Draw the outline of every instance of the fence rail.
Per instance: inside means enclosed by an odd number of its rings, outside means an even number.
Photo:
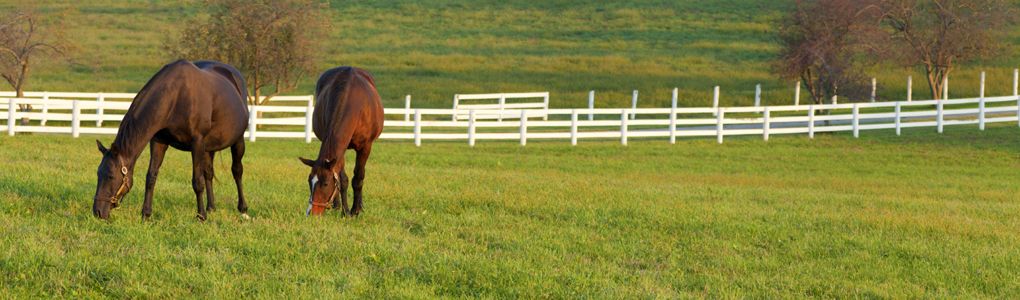
[[[678,136],[715,136],[720,144],[725,136],[740,135],[762,135],[766,141],[770,135],[806,133],[811,137],[818,132],[852,131],[856,137],[861,130],[894,129],[898,135],[902,128],[921,127],[936,127],[940,133],[946,125],[978,124],[981,131],[987,123],[1020,121],[1020,96],[1011,96],[917,101],[752,107],[677,108],[675,98],[672,108],[570,109],[523,109],[512,111],[487,108],[465,110],[457,109],[428,109],[386,108],[384,114],[388,116],[381,139],[413,140],[417,146],[424,140],[467,140],[470,146],[477,140],[519,140],[524,146],[528,139],[569,139],[573,145],[580,139],[594,139],[619,138],[624,146],[631,137],[668,137],[672,144]],[[7,119],[0,129],[13,136],[16,132],[69,133],[76,138],[81,134],[116,134],[117,128],[100,126],[102,121],[120,121],[131,102],[70,99],[54,99],[58,97],[94,99],[111,98],[131,98],[126,94],[72,93],[51,93],[25,93],[39,98],[0,98],[0,119]],[[261,138],[304,138],[306,142],[312,142],[311,117],[314,108],[311,96],[286,96],[275,100],[307,102],[305,106],[250,106],[249,129],[244,135],[251,141]],[[23,126],[14,121],[21,118],[38,121],[37,125]],[[23,112],[16,109],[21,103],[35,106],[31,112]],[[97,121],[97,127],[81,127],[82,121]],[[512,120],[504,121],[497,119],[510,113],[515,114]],[[455,121],[458,114],[467,116],[468,121]],[[258,125],[273,125],[272,130],[260,129]],[[477,128],[485,128],[497,132],[477,132]],[[578,115],[600,116],[579,120]],[[824,110],[831,111],[829,115],[816,114]],[[61,121],[47,126],[46,121]],[[819,124],[829,120],[830,125]],[[628,115],[639,116],[632,120]],[[414,118],[399,118],[406,115]]]

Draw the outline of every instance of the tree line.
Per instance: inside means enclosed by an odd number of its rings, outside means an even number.
[[[878,64],[890,64],[919,69],[925,74],[932,99],[942,99],[942,86],[956,64],[992,58],[1012,53],[1011,45],[1003,42],[1003,37],[1016,27],[1017,4],[1001,0],[796,0],[791,11],[778,24],[781,51],[772,62],[772,68],[785,79],[802,81],[815,104],[825,104],[836,95],[854,100],[866,99],[871,87],[866,71]]]

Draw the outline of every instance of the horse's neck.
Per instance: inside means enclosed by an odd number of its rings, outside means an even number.
[[[125,163],[129,164],[133,168],[136,161],[156,131],[158,131],[154,123],[142,121],[141,122],[133,116],[125,115],[125,118],[122,122],[112,146],[117,148],[121,156],[125,159]]]

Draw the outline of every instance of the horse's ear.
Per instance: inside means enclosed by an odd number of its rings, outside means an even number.
[[[313,167],[315,161],[303,158],[304,157],[298,157],[301,162],[302,160],[302,163],[310,167]]]
[[[96,141],[98,148],[98,149],[102,154],[106,154],[109,150],[105,147],[104,147],[102,143],[97,139]]]
[[[324,161],[324,166],[327,168],[331,168],[333,164],[336,161],[327,159],[327,160]]]

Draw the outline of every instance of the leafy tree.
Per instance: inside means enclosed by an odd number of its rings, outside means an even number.
[[[71,55],[77,51],[77,46],[70,42],[66,35],[66,11],[64,11],[57,24],[49,24],[45,22],[46,17],[30,8],[14,10],[0,14],[0,77],[16,91],[16,97],[21,98],[25,96],[23,92],[30,74],[31,68],[36,59],[42,59],[63,58],[70,61]],[[29,105],[18,105],[22,111],[29,111],[33,108]],[[21,125],[28,125],[28,118],[22,118]]]
[[[889,0],[883,5],[885,11],[884,22],[893,32],[891,36],[899,54],[894,58],[905,66],[919,66],[924,69],[933,99],[940,99],[943,81],[953,69],[953,62],[973,61],[994,56],[1001,53],[1002,45],[1000,37],[1011,28],[1017,14],[1015,5],[1002,0]]]
[[[253,104],[262,105],[274,96],[295,89],[302,78],[317,68],[323,48],[319,46],[327,34],[326,14],[327,6],[308,0],[207,0],[205,3],[210,13],[208,18],[185,25],[178,38],[169,38],[164,46],[171,58],[186,58],[192,60],[215,60],[227,63],[238,69],[245,78]],[[258,101],[265,93],[266,99]]]

